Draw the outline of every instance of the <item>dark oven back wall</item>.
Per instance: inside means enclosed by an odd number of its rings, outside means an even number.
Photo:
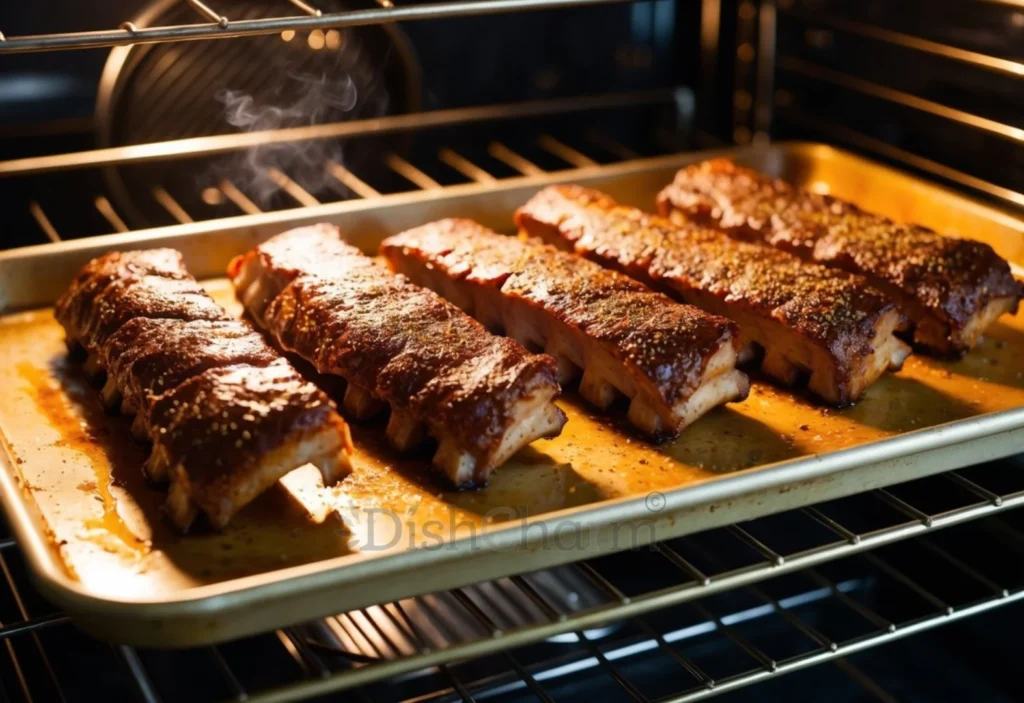
[[[673,86],[677,81],[673,51],[677,9],[674,0],[658,0],[554,11],[511,14],[407,24],[403,27],[417,49],[424,71],[425,107],[432,108],[471,105]],[[690,22],[688,42],[696,46],[697,26]],[[688,3],[687,16],[692,16],[692,3]]]
[[[596,7],[407,23],[401,27],[411,40],[423,69],[422,108],[432,109],[657,87],[683,86],[679,118],[671,127],[681,136],[670,149],[713,145],[717,140],[742,143],[762,137],[767,125],[772,137],[826,141],[878,156],[887,149],[922,158],[1015,191],[1024,192],[1024,94],[1021,73],[955,57],[957,51],[1006,61],[1020,68],[1024,43],[1024,5],[1012,0],[911,0],[907,2],[824,0],[648,0]],[[86,121],[74,137],[23,138],[25,129],[60,119],[90,117],[106,50],[17,55],[0,58],[0,134],[18,134],[18,139],[0,140],[0,159],[89,148],[96,144]],[[80,3],[52,0],[48,4],[0,3],[0,28],[8,35],[116,26],[141,11],[145,2],[107,2],[83,10]],[[715,61],[701,64],[701,11],[717,8],[720,19]],[[228,16],[246,6],[246,0],[218,0],[217,7]],[[281,15],[295,12],[287,0],[270,0]],[[946,49],[930,52],[912,44],[920,39]],[[690,140],[691,118],[696,115],[699,136],[714,138]],[[234,129],[216,116],[211,131]],[[770,29],[777,30],[776,42],[766,40]],[[767,104],[770,119],[757,118]]]

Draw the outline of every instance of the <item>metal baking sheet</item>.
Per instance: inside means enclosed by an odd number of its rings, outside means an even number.
[[[1011,261],[1024,262],[1024,222],[963,196],[828,146],[803,143],[680,155],[430,192],[421,192],[34,247],[0,253],[0,441],[0,497],[41,591],[98,636],[136,644],[183,646],[218,641],[348,609],[580,559],[1024,451],[1024,315],[1000,320],[977,351],[952,364],[914,356],[901,372],[884,377],[858,405],[837,412],[757,380],[747,402],[715,410],[669,444],[653,447],[631,434],[621,419],[595,415],[570,391],[561,402],[570,420],[561,438],[534,443],[495,474],[491,487],[477,492],[450,493],[432,479],[424,457],[398,457],[386,447],[381,426],[355,427],[357,471],[339,489],[323,489],[311,470],[300,469],[254,503],[224,532],[176,536],[159,515],[164,492],[146,485],[139,469],[147,448],[131,442],[125,420],[102,413],[96,391],[64,353],[62,334],[48,307],[85,260],[114,248],[172,246],[184,251],[190,267],[224,304],[235,305],[223,273],[229,258],[287,227],[324,220],[339,224],[354,242],[371,252],[385,235],[444,216],[467,216],[509,232],[511,212],[544,184],[573,181],[592,185],[645,208],[678,167],[712,155],[729,154],[759,169],[854,200],[870,209],[988,242]]]

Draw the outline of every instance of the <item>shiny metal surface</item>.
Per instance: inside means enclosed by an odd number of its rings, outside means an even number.
[[[1024,78],[1024,63],[968,50],[915,36],[863,23],[830,16],[823,14],[808,14],[792,13],[792,16],[802,19],[815,26],[822,26],[843,32],[948,59],[1016,78]]]
[[[1020,207],[1021,182],[1020,151],[1024,146],[1018,117],[1024,68],[1019,51],[1024,15],[1009,4],[944,0],[924,2],[868,4],[828,0],[780,0],[778,17],[779,39],[777,50],[775,138],[822,139],[933,175],[957,187],[965,187]]]
[[[989,506],[981,512],[965,511],[934,519],[929,526],[911,522],[862,538],[858,536],[844,543],[837,542],[823,549],[797,555],[775,556],[763,560],[755,567],[709,576],[697,571],[668,544],[659,544],[654,548],[679,574],[685,585],[639,596],[627,596],[613,586],[605,586],[606,603],[565,619],[556,617],[549,622],[527,626],[486,639],[482,638],[448,647],[438,652],[424,652],[408,657],[392,659],[362,670],[334,676],[321,682],[304,682],[253,699],[258,701],[297,700],[303,697],[352,688],[373,681],[445,662],[486,655],[569,632],[578,633],[621,619],[634,619],[677,605],[733,590],[749,589],[763,580],[799,572],[815,573],[814,566],[873,550],[881,546],[982,517],[992,512]],[[939,602],[937,617],[900,627],[875,615],[880,631],[872,637],[841,645],[823,637],[817,637],[820,648],[814,655],[780,663],[755,650],[760,669],[745,676],[721,682],[706,677],[710,685],[667,700],[675,702],[699,700],[757,683],[772,675],[788,673],[925,631],[960,618],[965,618],[1024,599],[1024,591],[995,586],[990,599],[967,608],[951,608],[946,602]],[[585,562],[577,566],[599,583],[609,582]],[[1005,508],[1024,506],[1024,495],[1017,495]],[[893,573],[892,567],[883,561],[880,568]],[[784,609],[776,603],[769,603],[778,613]],[[971,569],[961,563],[961,570]]]
[[[869,153],[898,162],[971,190],[1005,202],[1024,210],[1024,193],[1005,188],[950,167],[932,159],[923,157],[873,137],[866,135],[844,126],[813,117],[795,108],[784,108],[786,118],[793,122],[852,145]]]
[[[326,29],[396,22],[438,19],[455,17],[566,8],[626,1],[622,0],[465,0],[458,2],[440,2],[401,7],[386,5],[376,8],[334,13],[233,21],[198,0],[189,1],[210,23],[152,27],[124,26],[120,29],[10,37],[0,43],[0,55],[7,54],[59,50],[110,47],[171,41],[192,41],[272,34],[287,30]]]
[[[417,549],[337,557],[198,586],[160,588],[147,597],[126,597],[91,589],[66,575],[39,520],[37,501],[20,490],[14,476],[34,465],[7,461],[0,477],[3,498],[15,530],[45,594],[78,615],[83,626],[108,637],[131,641],[185,644],[224,639],[337,610],[553,565],[620,548],[615,534],[621,525],[642,525],[641,542],[656,541],[1010,454],[1024,446],[1024,407],[1014,407],[1017,389],[1009,386],[996,394],[969,378],[942,391],[962,394],[949,406],[899,390],[853,409],[853,415],[912,402],[913,412],[884,413],[897,429],[892,433],[853,429],[843,413],[826,422],[814,408],[765,387],[763,399],[748,407],[762,422],[782,416],[795,433],[802,422],[825,423],[836,436],[821,448],[759,457],[771,463],[725,474],[691,468],[684,474],[669,473],[657,486],[661,509],[650,508],[650,477],[627,458],[622,478],[593,475],[601,489],[594,493],[563,492],[568,500],[529,514],[533,531],[498,525],[481,533],[485,546],[456,539],[440,551]],[[544,184],[570,180],[603,188],[624,201],[646,206],[678,167],[711,154],[697,153],[485,183],[241,217],[229,221],[202,222],[0,253],[0,300],[6,309],[48,305],[83,261],[110,248],[167,245],[180,248],[199,277],[218,276],[230,257],[283,228],[326,219],[339,224],[356,243],[372,251],[382,236],[431,219],[460,214],[506,230],[512,210]],[[1011,260],[1024,261],[1024,222],[959,195],[823,145],[789,144],[762,149],[726,151],[744,162],[818,188],[823,184],[867,207],[989,241]],[[587,454],[591,442],[600,442],[608,451],[649,461],[659,454],[628,439],[594,435],[584,414],[572,407],[582,445],[553,477],[573,475],[601,458]],[[444,497],[466,506],[475,501],[538,500],[538,492],[552,496],[543,473],[505,471],[506,482],[534,477],[521,487],[500,481],[482,494]],[[721,425],[711,418],[699,423],[677,448],[697,452],[688,461],[707,461]],[[559,550],[552,531],[564,522],[587,536],[587,549]],[[1013,341],[1019,334],[1013,327],[1004,346],[997,343],[984,353],[1001,355],[1002,372],[1012,373]],[[758,448],[779,440],[774,431],[749,438]],[[915,372],[930,383],[943,378],[926,365]],[[916,414],[963,406],[964,414],[948,416]],[[368,488],[367,497],[391,480],[382,472]],[[964,371],[986,359],[968,357]],[[15,449],[25,436],[8,436]],[[59,330],[45,333],[58,344]]]
[[[409,700],[407,695],[359,687],[373,680],[418,680],[431,675],[423,661],[435,661],[439,689],[425,700],[445,700],[445,688],[455,688],[478,700],[528,690],[543,701],[561,700],[560,684],[575,673],[588,677],[619,676],[606,684],[633,690],[650,680],[629,665],[639,659],[661,657],[672,684],[657,700],[700,700],[832,661],[864,686],[880,687],[856,667],[857,653],[1019,602],[1022,571],[1012,567],[1024,548],[1018,508],[1024,484],[1011,460],[894,486],[888,492],[927,515],[929,524],[897,513],[875,513],[889,503],[877,491],[655,545],[651,549],[621,554],[612,561],[598,559],[333,615],[250,639],[283,654],[280,680],[252,682],[253,658],[232,653],[240,643],[181,652],[112,647],[144,701],[160,701],[169,670],[179,676],[200,674],[206,660],[234,700],[299,700],[318,692],[350,691],[377,700]],[[21,620],[0,624],[0,639],[20,646],[11,653],[25,655],[34,634],[39,653],[68,645],[68,617],[60,613],[26,609]],[[52,671],[28,679],[28,690],[38,697],[48,679],[58,688],[77,682]],[[504,666],[484,677],[457,661],[485,661],[491,651]],[[723,667],[699,655],[710,649],[722,653],[739,650],[748,655]],[[7,570],[0,581],[19,601],[34,595]],[[795,657],[773,645],[794,637],[805,641]],[[796,534],[808,535],[798,552],[785,545]],[[526,643],[539,643],[546,653],[540,660]],[[0,538],[0,550],[13,550],[13,541]],[[689,610],[699,617],[678,621],[679,614]],[[670,595],[647,612],[650,599]],[[924,575],[913,557],[927,560]],[[939,495],[943,508],[927,508]],[[201,700],[221,698],[204,690]],[[95,695],[107,692],[91,680]],[[857,523],[857,516],[873,516],[867,523]],[[588,628],[595,613],[603,619]],[[899,656],[889,648],[880,656]]]

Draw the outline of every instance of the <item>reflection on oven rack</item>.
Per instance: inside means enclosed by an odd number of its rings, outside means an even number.
[[[391,0],[377,0],[378,8],[326,13],[305,0],[287,0],[305,14],[255,19],[233,20],[202,0],[186,0],[203,23],[164,26],[140,27],[131,22],[124,22],[115,30],[106,30],[7,37],[0,31],[0,55],[42,51],[108,47],[157,42],[207,40],[260,35],[299,30],[313,30],[396,22],[491,14],[513,11],[527,11],[602,4],[626,0],[463,0],[456,2],[421,3],[397,8]]]

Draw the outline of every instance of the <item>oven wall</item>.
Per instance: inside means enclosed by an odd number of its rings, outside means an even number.
[[[778,48],[775,63],[773,135],[778,138],[810,137],[881,154],[890,146],[1015,191],[1024,192],[1024,3],[1014,0],[910,0],[906,1],[778,0]]]

